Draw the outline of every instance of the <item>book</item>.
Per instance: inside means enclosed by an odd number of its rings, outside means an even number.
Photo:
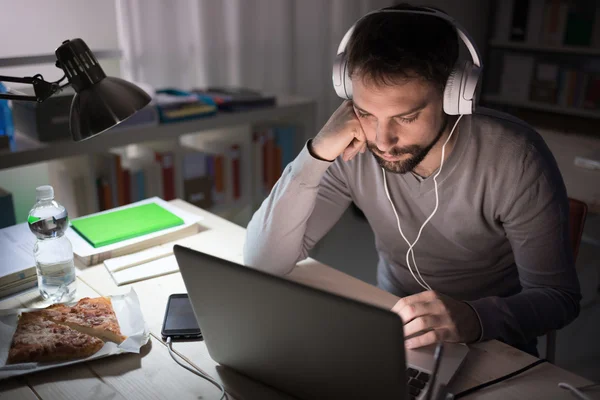
[[[71,226],[94,247],[96,248],[108,245],[180,225],[184,223],[183,219],[166,210],[156,203],[149,203],[106,213],[89,216],[71,220]]]
[[[2,298],[31,288],[36,287],[38,282],[37,275],[36,275],[26,278],[7,285],[0,286],[0,298]]]
[[[175,185],[176,183],[174,161],[174,153],[169,151],[163,152],[156,152],[155,154],[157,163],[158,162],[161,167],[162,183],[163,195],[163,199],[168,201],[176,198]]]
[[[511,22],[510,35],[510,40],[512,41],[521,42],[525,41],[527,30],[528,16],[529,8],[529,4],[530,0],[513,0],[513,10]]]
[[[1,188],[0,189],[0,228],[8,227],[16,224],[16,221],[14,205],[12,194],[8,191]]]
[[[252,160],[252,180],[251,185],[252,189],[252,201],[255,206],[264,198],[264,188],[263,179],[264,161],[263,154],[264,136],[262,132],[258,130],[255,130],[252,135],[252,152],[251,156]]]
[[[585,91],[585,95],[583,103],[583,107],[587,109],[596,109],[600,108],[600,74],[595,74],[590,76],[587,87]]]
[[[205,89],[193,89],[192,92],[210,97],[216,104],[219,110],[224,111],[241,111],[264,107],[274,106],[276,102],[275,96],[265,95],[257,91],[244,88],[210,87]]]
[[[281,149],[281,153],[280,172],[281,172],[293,161],[296,156],[294,148],[295,134],[295,128],[292,126],[288,126],[278,125],[275,127],[275,131],[276,145]]]
[[[242,195],[241,182],[240,159],[241,157],[240,146],[236,144],[231,146],[230,151],[231,169],[232,191],[232,197],[234,201],[240,199]]]
[[[199,224],[203,217],[182,210],[159,198],[155,197],[117,208],[116,210],[120,210],[144,204],[155,203],[184,220],[184,225],[177,226],[105,246],[96,249],[73,229],[68,229],[66,234],[73,246],[73,250],[75,258],[84,265],[88,266],[100,263],[107,259],[137,252],[152,247],[193,235],[198,232],[202,228]],[[101,215],[115,211],[115,209],[94,214],[92,215]]]
[[[21,223],[0,230],[0,264],[2,268],[0,272],[0,292],[6,287],[13,285],[32,277],[37,277],[36,273],[35,260],[33,254],[33,248],[36,241],[35,235],[31,232],[27,223]]]
[[[213,206],[212,192],[212,176],[209,177],[207,163],[207,154],[203,151],[189,147],[182,147],[182,154],[181,161],[182,165],[183,193],[184,200],[201,208],[207,209]]]
[[[498,41],[505,41],[509,40],[510,35],[511,19],[513,13],[512,10],[514,4],[513,1],[498,1],[496,4],[495,16],[496,15],[495,21],[494,32],[494,39]]]
[[[530,100],[532,101],[556,104],[557,100],[558,87],[557,83],[559,78],[559,66],[556,64],[542,61],[537,63],[535,67],[535,77],[532,82],[530,94]]]
[[[568,6],[563,44],[569,46],[590,46],[592,41],[592,37],[596,7],[594,0],[576,0],[569,3]]]
[[[561,0],[546,0],[542,27],[542,31],[540,37],[542,45],[543,44],[554,46],[561,46],[563,43],[564,35],[566,24],[568,8],[568,4]]]
[[[501,81],[500,92],[503,97],[513,100],[522,101],[527,100],[529,93],[534,71],[535,57],[528,55],[524,55],[517,53],[504,53],[503,68]]]
[[[538,45],[540,41],[540,33],[541,35],[543,21],[545,4],[545,0],[529,0],[529,9],[525,39],[528,44]]]

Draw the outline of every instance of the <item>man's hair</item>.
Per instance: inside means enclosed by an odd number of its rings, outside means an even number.
[[[442,91],[451,72],[458,58],[458,36],[452,24],[438,17],[418,14],[398,13],[377,13],[366,17],[357,24],[347,47],[348,70],[351,77],[357,76],[379,85],[394,85],[409,79],[419,78],[434,84]],[[403,3],[385,9],[416,10],[421,8]]]

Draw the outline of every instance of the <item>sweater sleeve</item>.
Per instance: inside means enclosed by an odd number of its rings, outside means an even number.
[[[244,248],[244,263],[248,266],[276,274],[288,274],[297,262],[308,257],[309,250],[330,230],[350,204],[351,198],[340,167],[340,159],[333,162],[323,161],[312,156],[308,148],[310,141],[293,162],[289,164],[267,198],[253,216],[248,226]]]
[[[574,265],[573,253],[569,237],[569,206],[565,186],[555,161],[544,143],[538,147],[530,146],[518,168],[508,175],[508,182],[497,196],[502,199],[499,217],[512,248],[522,289],[520,293],[507,297],[488,297],[469,302],[478,315],[482,328],[481,340],[498,339],[514,345],[528,343],[534,338],[563,327],[575,319],[579,315],[580,289]]]

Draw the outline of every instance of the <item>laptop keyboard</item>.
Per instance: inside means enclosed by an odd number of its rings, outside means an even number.
[[[430,374],[411,368],[407,368],[407,377],[409,397],[410,400],[416,399],[420,394],[425,387],[430,378]]]

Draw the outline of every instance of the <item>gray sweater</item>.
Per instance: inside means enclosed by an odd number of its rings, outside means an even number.
[[[507,115],[482,109],[472,116],[464,116],[458,125],[458,137],[438,179],[439,209],[424,230],[414,250],[420,273],[433,290],[467,302],[477,312],[482,328],[481,340],[498,339],[519,347],[552,330],[561,328],[577,317],[581,295],[568,235],[568,202],[565,186],[553,156],[540,136],[523,122]],[[277,274],[287,274],[333,226],[353,201],[363,211],[375,235],[375,245],[379,255],[377,278],[380,288],[400,296],[413,294],[423,290],[410,274],[405,261],[408,246],[398,232],[396,220],[384,190],[381,168],[368,150],[346,163],[340,157],[331,163],[314,158],[305,146],[295,160],[286,167],[281,177],[248,225],[244,256],[246,265]],[[421,225],[433,210],[435,203],[433,175],[423,180],[410,173],[401,175],[386,172],[388,187],[407,239],[413,242]]]

